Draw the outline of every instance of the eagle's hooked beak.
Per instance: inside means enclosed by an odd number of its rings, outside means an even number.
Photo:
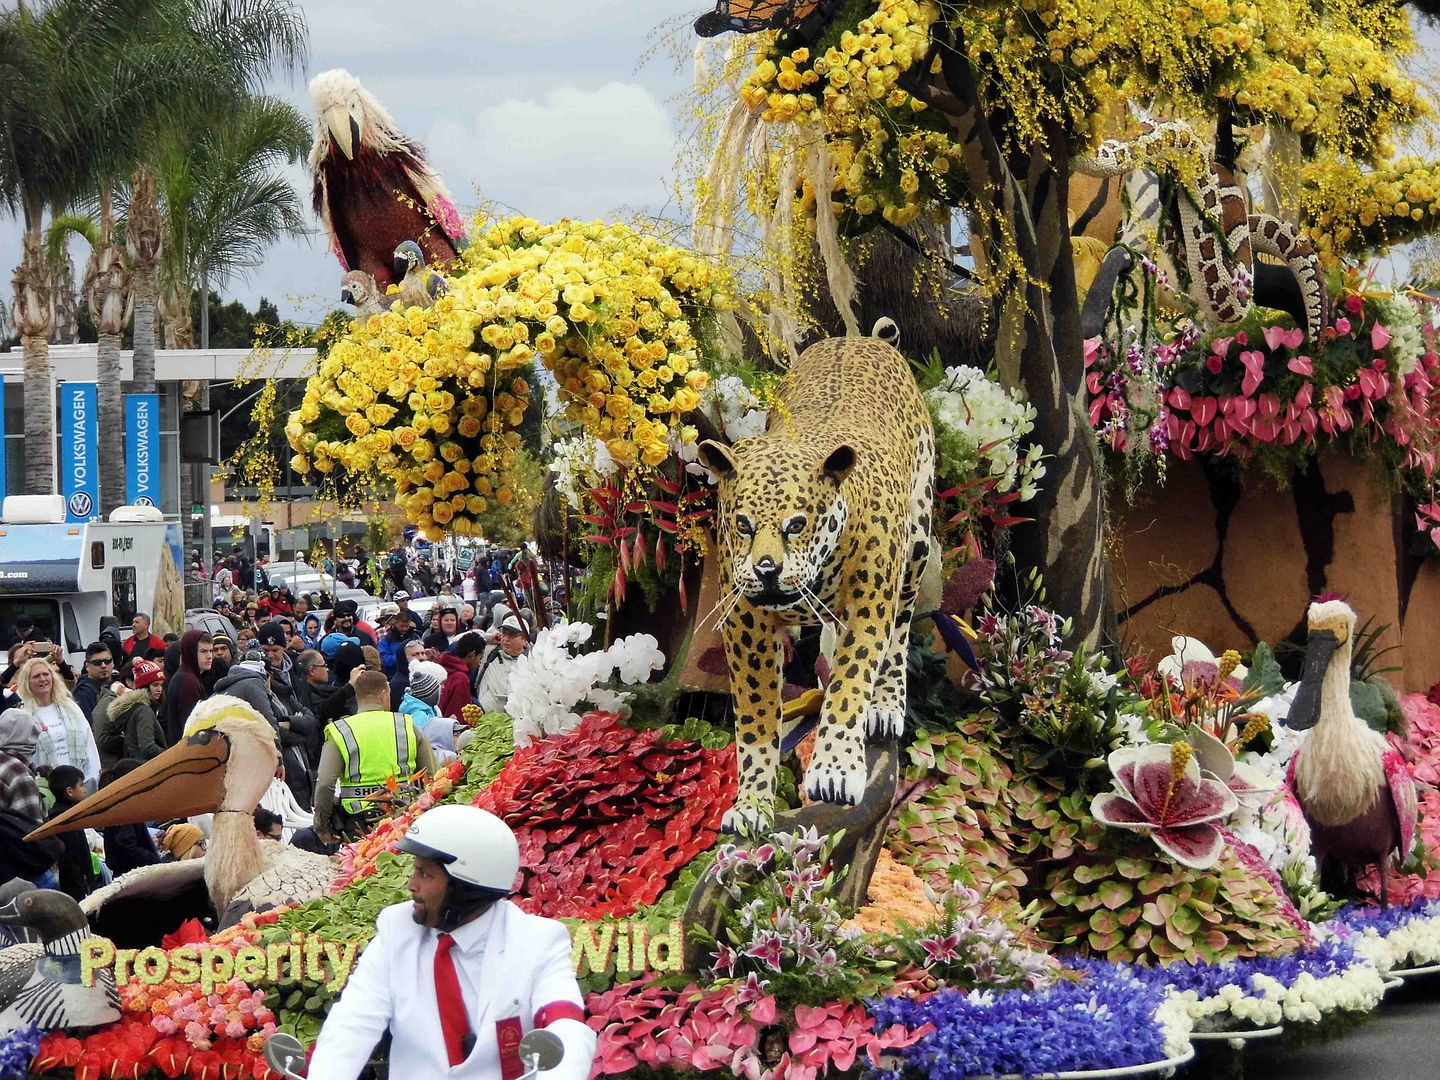
[[[1304,730],[1314,727],[1320,718],[1323,684],[1332,658],[1340,645],[1339,638],[1332,630],[1315,630],[1308,634],[1305,661],[1297,693],[1290,710],[1283,723],[1294,730]]]
[[[229,740],[216,729],[202,729],[99,791],[26,836],[35,841],[64,831],[183,818],[216,811],[222,800],[226,767],[231,753]]]
[[[321,115],[322,121],[328,130],[334,143],[348,160],[353,160],[360,141],[360,126],[358,118],[352,108],[347,104],[338,104],[325,109]]]

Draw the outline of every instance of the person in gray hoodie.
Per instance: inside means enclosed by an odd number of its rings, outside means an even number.
[[[237,697],[253,707],[275,730],[282,744],[282,761],[285,767],[286,780],[297,800],[308,810],[313,796],[311,770],[305,746],[305,736],[294,728],[291,715],[272,688],[265,654],[259,648],[251,648],[216,685],[213,692]]]

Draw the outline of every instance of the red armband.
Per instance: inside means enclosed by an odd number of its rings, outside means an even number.
[[[544,1006],[535,1013],[533,1028],[543,1028],[556,1021],[564,1019],[569,1019],[585,1023],[584,1009],[579,1005],[569,1001],[557,1001]]]

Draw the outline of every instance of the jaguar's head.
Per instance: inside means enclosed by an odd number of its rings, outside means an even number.
[[[837,446],[822,456],[798,444],[764,438],[742,440],[732,447],[710,440],[699,446],[701,460],[720,484],[715,526],[721,555],[730,559],[733,584],[754,604],[783,610],[806,606],[806,592],[813,594],[826,567],[835,557],[849,515],[842,485],[855,463],[855,453],[849,445]]]

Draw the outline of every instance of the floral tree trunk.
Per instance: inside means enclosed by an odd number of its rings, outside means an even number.
[[[141,168],[132,177],[132,194],[127,223],[127,249],[134,276],[134,353],[132,378],[136,392],[147,393],[155,391],[156,310],[158,299],[158,268],[163,238],[164,221],[160,212],[154,179],[148,170]]]
[[[1021,388],[1038,412],[1033,435],[1048,455],[1046,478],[1027,510],[1036,520],[1014,529],[1013,549],[1020,564],[1041,570],[1049,607],[1074,620],[1077,640],[1091,646],[1115,639],[1104,547],[1104,493],[1099,448],[1083,412],[1083,353],[1067,211],[1069,161],[1066,136],[1057,127],[1047,131],[1047,151],[1010,156],[981,104],[973,73],[964,61],[945,65],[945,89],[932,93],[930,101],[949,117],[963,151],[963,164],[975,202],[991,209],[975,216],[974,230],[992,267],[1000,266],[1009,250],[1023,272],[1010,273],[997,300],[996,361],[1003,381]]]
[[[109,196],[106,191],[102,196],[99,228],[100,240],[92,252],[85,279],[85,295],[90,314],[98,333],[97,391],[100,435],[100,490],[102,511],[105,515],[125,502],[125,457],[122,451],[124,424],[120,355],[123,332],[130,318],[132,305],[131,275],[124,252],[114,241]]]
[[[53,275],[45,257],[40,231],[41,211],[33,207],[33,213],[27,208],[27,231],[23,241],[22,259],[14,274],[14,320],[21,339],[23,354],[26,453],[23,483],[25,493],[46,494],[55,490],[54,458],[55,450],[55,403],[48,348],[54,321]]]

